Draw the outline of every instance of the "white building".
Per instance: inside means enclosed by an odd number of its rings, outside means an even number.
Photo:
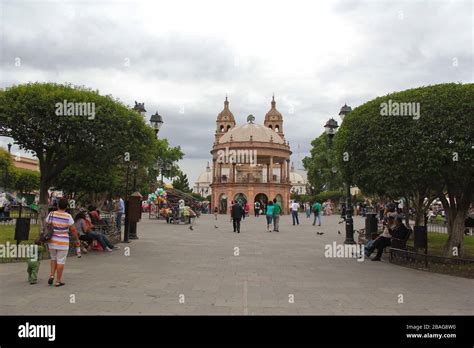
[[[208,162],[206,167],[206,171],[202,172],[198,177],[194,184],[193,188],[193,192],[199,194],[204,197],[210,195],[212,191],[210,186],[212,182],[212,169]],[[305,171],[295,170],[293,163],[290,172],[290,183],[292,184],[291,193],[306,194],[307,190],[307,177]]]

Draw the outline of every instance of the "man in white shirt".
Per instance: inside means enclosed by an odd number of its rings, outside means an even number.
[[[295,225],[295,220],[297,225],[298,224],[299,225],[298,212],[299,208],[299,204],[296,201],[293,201],[292,205],[291,203],[291,209],[292,219],[293,225]]]

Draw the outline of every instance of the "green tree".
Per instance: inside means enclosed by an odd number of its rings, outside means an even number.
[[[15,168],[14,173],[15,171],[13,188],[18,191],[22,194],[27,194],[39,189],[40,185],[40,173],[32,170],[20,168]]]
[[[174,188],[175,188],[186,193],[192,192],[189,186],[189,182],[186,174],[181,171],[180,171],[177,176],[173,181],[172,183]]]
[[[0,149],[0,187],[6,189],[12,186],[12,182],[14,181],[14,169],[10,154],[6,151],[4,149]]]
[[[323,133],[311,142],[312,147],[310,156],[303,159],[303,165],[307,172],[308,181],[310,187],[314,188],[311,192],[311,194],[315,194],[329,190],[338,190],[343,188],[342,176],[338,168],[338,163],[335,150],[328,143],[328,139],[327,134]]]
[[[472,150],[474,134],[474,124],[471,119],[474,114],[474,85],[450,83],[417,88],[391,94],[377,98],[358,107],[348,114],[335,137],[335,145],[338,153],[339,167],[345,179],[358,186],[364,193],[392,197],[404,197],[411,201],[417,211],[416,225],[421,224],[425,211],[435,197],[440,197],[448,216],[448,230],[449,236],[445,250],[445,256],[453,256],[453,249],[463,256],[464,221],[474,197],[474,155]],[[419,118],[415,113],[411,116],[382,116],[381,110],[387,105],[395,103],[414,103],[420,106]]]
[[[143,117],[111,96],[101,96],[98,92],[81,87],[51,83],[29,83],[10,87],[0,93],[0,135],[12,137],[21,149],[33,152],[39,160],[40,172],[40,215],[45,216],[49,189],[68,166],[80,163],[88,162],[91,169],[99,173],[104,169],[129,159],[141,165],[145,165],[153,161],[153,152],[156,146],[155,132],[145,124]],[[66,116],[58,112],[62,101],[74,103],[88,103],[95,108],[95,115],[82,116],[75,112],[73,116]]]

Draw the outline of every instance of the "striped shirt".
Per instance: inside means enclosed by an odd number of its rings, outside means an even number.
[[[69,250],[69,227],[74,224],[74,220],[70,214],[66,212],[52,211],[46,219],[46,223],[53,225],[54,232],[51,239],[49,240],[48,245],[50,249],[63,250]]]

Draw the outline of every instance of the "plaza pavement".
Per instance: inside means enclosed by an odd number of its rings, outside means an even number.
[[[198,219],[192,232],[187,225],[170,225],[163,221],[149,220],[144,213],[138,232],[140,239],[128,244],[120,244],[121,249],[110,253],[92,252],[80,258],[68,257],[64,279],[66,286],[58,288],[48,286],[49,262],[43,259],[39,274],[39,284],[28,285],[25,263],[0,264],[0,314],[183,314],[187,315],[230,314],[292,314],[313,315],[352,314],[358,315],[437,314],[474,314],[474,280],[414,270],[390,264],[385,253],[383,262],[357,261],[352,258],[324,258],[324,246],[335,241],[342,243],[344,239],[344,226],[337,216],[323,217],[323,227],[313,227],[310,220],[300,214],[300,226],[291,226],[291,216],[281,216],[280,233],[265,232],[265,217],[251,217],[242,222],[242,234],[233,233],[228,216],[220,215],[217,221],[209,214]],[[363,227],[363,218],[355,218],[356,228]],[[130,248],[130,256],[124,256],[126,246]],[[403,303],[399,303],[400,295],[404,296]],[[317,230],[325,235],[316,235]]]

